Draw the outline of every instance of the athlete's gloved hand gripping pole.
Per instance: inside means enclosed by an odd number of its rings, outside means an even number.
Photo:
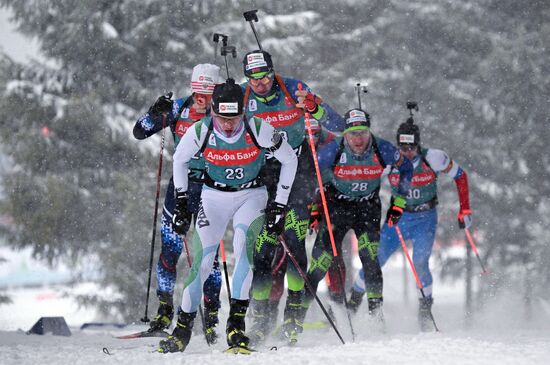
[[[478,251],[471,234],[470,229],[472,222],[472,214],[469,203],[469,193],[468,178],[466,172],[460,168],[458,168],[457,176],[454,178],[459,198],[460,208],[458,215],[458,222],[459,228],[464,229],[468,242],[477,258],[482,270],[482,274],[486,274],[488,273],[479,255]]]
[[[164,130],[166,126],[167,115],[172,110],[172,92],[170,92],[158,98],[156,102],[150,107],[148,113],[153,117],[162,114],[162,129],[159,160],[157,172],[156,191],[155,203],[152,234],[150,256],[148,271],[148,278],[147,291],[145,305],[145,310],[144,317],[140,320],[145,323],[150,321],[148,317],[148,306],[150,294],[153,261],[158,213],[158,209],[160,193],[160,186],[163,161],[163,154],[165,139]]]

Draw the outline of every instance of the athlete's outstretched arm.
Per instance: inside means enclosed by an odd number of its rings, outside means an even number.
[[[458,194],[460,206],[460,214],[471,214],[470,207],[468,178],[465,170],[464,170],[442,150],[434,149],[429,149],[427,153],[426,158],[432,169],[437,172],[442,172],[454,179]]]
[[[162,130],[162,125],[163,123],[161,115],[153,116],[148,112],[139,118],[134,126],[133,130],[133,134],[136,139],[141,140],[149,137],[157,133]],[[167,117],[164,126],[165,128],[172,124],[175,120],[177,116],[178,111],[185,101],[182,98],[172,101],[172,108],[171,112],[167,114]]]

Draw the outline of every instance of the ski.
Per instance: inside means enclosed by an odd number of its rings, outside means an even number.
[[[115,336],[115,338],[120,339],[134,339],[138,338],[155,337],[160,337],[165,338],[171,335],[167,332],[163,330],[152,330],[150,329],[148,330],[134,333],[126,335],[120,336]]]
[[[252,349],[248,347],[240,346],[231,346],[224,351],[225,353],[234,354],[236,355],[239,354],[249,355],[257,351]]]

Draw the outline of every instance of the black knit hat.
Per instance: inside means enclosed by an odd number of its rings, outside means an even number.
[[[213,92],[212,101],[212,109],[214,113],[224,117],[235,117],[243,113],[244,99],[244,95],[241,87],[235,83],[234,79],[228,78],[225,83],[216,85]]]
[[[415,123],[414,125],[414,121],[411,116],[406,122],[400,125],[397,131],[396,139],[398,145],[407,145],[416,146],[420,145],[420,129]]]
[[[243,68],[245,76],[251,78],[261,78],[273,71],[273,63],[270,54],[265,51],[255,50],[246,54],[243,59]]]

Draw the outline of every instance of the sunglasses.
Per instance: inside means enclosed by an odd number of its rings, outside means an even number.
[[[261,84],[266,85],[270,83],[273,79],[274,74],[272,73],[274,72],[270,72],[261,78],[256,79],[254,78],[248,78],[248,82],[253,86],[257,86]]]

